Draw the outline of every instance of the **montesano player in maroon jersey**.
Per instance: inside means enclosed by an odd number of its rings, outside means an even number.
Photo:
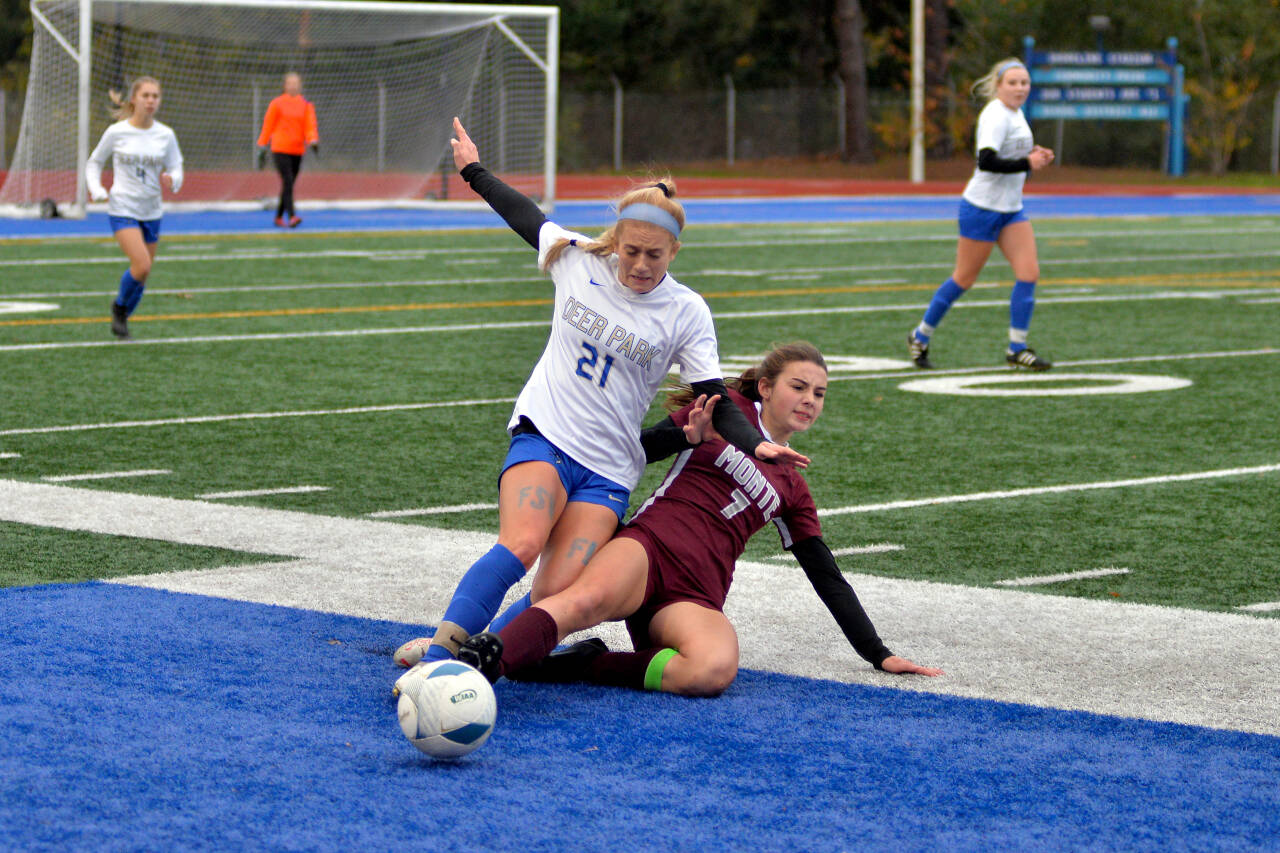
[[[477,634],[462,645],[457,658],[475,666],[493,681],[503,675],[516,680],[584,681],[701,696],[717,696],[736,679],[739,655],[736,632],[722,611],[736,562],[751,535],[772,521],[857,653],[881,671],[937,676],[943,672],[896,656],[885,647],[823,540],[815,505],[803,477],[792,467],[760,462],[720,439],[707,425],[717,398],[691,400],[691,391],[672,397],[684,406],[646,433],[645,448],[651,459],[670,453],[673,444],[684,447],[664,480],[625,527],[591,559],[580,578],[563,591],[537,602],[499,632]],[[736,404],[769,441],[785,445],[793,434],[809,429],[822,412],[827,384],[827,367],[819,351],[805,342],[778,347],[729,386],[729,399],[719,404]],[[610,653],[600,640],[586,640],[556,654],[550,654],[566,635],[607,620],[625,619],[636,651]]]

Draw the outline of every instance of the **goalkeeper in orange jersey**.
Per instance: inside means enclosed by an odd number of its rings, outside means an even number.
[[[296,227],[303,221],[295,214],[293,190],[307,147],[317,154],[319,150],[318,128],[314,106],[301,95],[302,85],[300,75],[290,71],[283,78],[283,93],[270,101],[257,142],[259,148],[259,167],[263,167],[269,150],[281,179],[281,190],[274,223],[279,227]]]

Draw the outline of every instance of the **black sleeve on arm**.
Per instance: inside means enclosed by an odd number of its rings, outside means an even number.
[[[641,443],[646,455],[646,465],[694,447],[686,439],[683,428],[679,426],[668,416],[661,421],[641,431]]]
[[[818,595],[831,612],[848,640],[860,656],[880,670],[883,661],[893,654],[884,645],[851,586],[840,571],[832,554],[821,537],[813,537],[793,543],[791,549]]]
[[[466,165],[460,173],[463,178],[507,223],[515,232],[535,249],[539,248],[539,232],[547,217],[534,202],[490,173],[477,162]]]
[[[692,383],[692,388],[695,395],[705,395],[709,398],[715,395],[720,395],[721,399],[716,405],[712,413],[712,423],[715,429],[726,441],[754,457],[756,447],[765,440],[759,431],[753,427],[741,410],[732,401],[729,397],[727,389],[721,378]]]
[[[1009,159],[999,157],[994,148],[983,148],[978,153],[977,165],[980,170],[995,173],[1008,173],[1027,172],[1031,171],[1031,165],[1028,157]]]

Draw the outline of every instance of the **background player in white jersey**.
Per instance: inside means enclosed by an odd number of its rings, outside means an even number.
[[[503,674],[515,679],[558,681],[578,680],[692,695],[718,695],[736,679],[739,653],[736,631],[722,611],[735,566],[751,535],[772,521],[858,654],[880,670],[936,676],[941,670],[919,666],[888,651],[823,541],[817,511],[803,476],[787,466],[760,464],[713,435],[680,454],[665,479],[624,528],[591,561],[573,585],[527,609],[499,633],[480,633],[463,644],[458,656],[495,680]],[[741,408],[772,440],[783,443],[814,424],[824,408],[828,372],[820,352],[807,342],[775,347],[758,366],[741,375],[722,402],[708,401],[708,407]],[[567,634],[611,619],[626,619],[635,651],[610,653],[598,640],[584,641],[557,655],[546,657]],[[693,402],[650,431],[669,429],[680,445],[703,437],[706,424]],[[674,404],[688,401],[692,392],[672,396]]]
[[[1022,190],[1028,173],[1053,163],[1053,151],[1033,144],[1031,130],[1021,109],[1030,91],[1030,75],[1021,61],[1010,57],[997,63],[973,88],[989,101],[978,118],[976,136],[977,166],[962,195],[959,217],[959,238],[954,272],[937,290],[918,327],[908,334],[908,351],[916,367],[933,368],[928,355],[931,336],[955,300],[972,287],[996,244],[1012,266],[1015,282],[1010,302],[1010,323],[1006,362],[1012,366],[1044,371],[1052,366],[1027,346],[1027,336],[1034,305],[1034,289],[1040,273],[1033,229],[1023,210]]]
[[[547,220],[536,204],[483,169],[475,144],[455,118],[454,159],[463,177],[538,254],[539,266],[550,274],[555,286],[553,325],[544,351],[518,398],[507,428],[513,438],[499,481],[499,542],[465,573],[424,656],[431,661],[454,655],[460,642],[490,624],[508,590],[539,560],[531,596],[506,614],[512,618],[524,605],[569,586],[594,552],[614,534],[647,458],[639,440],[643,416],[674,364],[679,364],[682,380],[704,395],[725,394],[712,315],[703,298],[668,275],[668,266],[678,251],[685,216],[670,179],[631,190],[618,203],[618,222],[596,239],[568,231]],[[736,446],[761,459],[802,466],[809,462],[803,455],[765,439],[734,406],[716,411],[715,428]],[[409,666],[423,653],[419,641],[411,641],[396,652],[396,661]]]
[[[174,131],[154,118],[161,101],[161,87],[154,78],[142,76],[133,81],[127,100],[112,92],[116,122],[108,127],[86,163],[86,182],[93,201],[108,201],[108,217],[115,238],[129,260],[129,266],[120,279],[118,296],[112,302],[112,332],[121,338],[129,338],[127,319],[138,306],[158,248],[162,213],[162,191],[179,192],[183,179],[182,157]],[[109,159],[112,165],[113,183],[109,194],[102,184],[101,174]]]

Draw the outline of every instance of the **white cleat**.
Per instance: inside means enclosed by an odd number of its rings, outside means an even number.
[[[407,668],[412,667],[421,661],[433,639],[429,638],[417,638],[409,641],[400,646],[394,653],[394,659],[398,666]]]

